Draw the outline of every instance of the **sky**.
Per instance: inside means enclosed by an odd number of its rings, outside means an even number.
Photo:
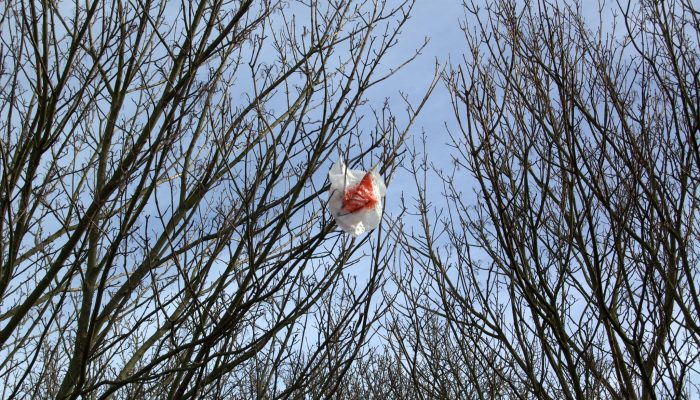
[[[434,76],[436,62],[442,67],[457,66],[462,61],[466,48],[466,40],[460,26],[473,27],[475,16],[467,15],[463,6],[464,0],[416,0],[411,16],[403,30],[395,51],[384,60],[385,66],[398,65],[405,60],[406,54],[410,54],[428,38],[429,42],[417,58],[376,89],[379,93],[372,93],[376,98],[389,97],[394,112],[400,115],[405,107],[399,93],[406,93],[414,103],[418,103]],[[417,140],[423,132],[428,139],[426,148],[429,160],[438,168],[450,169],[450,152],[448,130],[453,131],[458,129],[452,107],[450,96],[444,84],[440,82],[436,88],[410,131],[410,135]],[[399,211],[401,193],[410,197],[413,192],[414,181],[407,171],[398,170],[389,186],[386,201],[386,211],[390,213]],[[583,0],[582,15],[595,26],[599,21],[598,0]],[[440,186],[428,184],[428,190],[432,200],[440,203]],[[460,178],[464,178],[464,195],[473,195],[470,178],[461,173]],[[603,7],[603,21],[611,21],[614,8],[612,4]],[[482,9],[488,4],[490,0],[473,0],[473,4]]]
[[[428,38],[429,42],[418,57],[381,85],[379,95],[389,98],[394,112],[400,116],[404,116],[404,103],[399,94],[404,92],[415,105],[419,102],[432,81],[435,73],[436,63],[443,67],[447,65],[451,58],[460,59],[465,47],[464,37],[459,25],[465,18],[461,0],[417,0],[413,9],[409,20],[405,26],[396,48],[384,62],[389,65],[403,62],[407,54],[410,54]],[[429,154],[447,151],[448,136],[446,126],[455,125],[449,93],[443,83],[440,81],[408,134],[418,140],[424,131],[429,140],[427,150]],[[411,195],[414,184],[408,172],[399,170],[390,185],[386,203],[387,212],[398,211],[400,204],[400,195],[402,191],[406,194]],[[449,158],[431,157],[435,160],[448,161]]]

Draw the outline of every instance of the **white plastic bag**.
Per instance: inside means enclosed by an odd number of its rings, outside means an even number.
[[[343,161],[339,160],[332,167],[329,172],[330,187],[329,194],[329,209],[337,224],[343,231],[355,237],[378,226],[382,215],[382,199],[386,193],[386,188],[383,178],[373,169],[369,172],[347,169]]]

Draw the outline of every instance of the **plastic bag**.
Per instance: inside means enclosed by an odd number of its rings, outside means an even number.
[[[383,178],[373,169],[369,171],[349,170],[341,159],[333,165],[329,172],[330,187],[329,194],[329,209],[337,224],[343,231],[355,237],[378,226],[382,216],[382,199],[386,194],[386,188]]]

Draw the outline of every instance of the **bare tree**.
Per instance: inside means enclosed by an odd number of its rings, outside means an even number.
[[[611,399],[679,399],[697,396],[700,371],[700,225],[698,137],[700,133],[700,13],[695,2],[685,0],[618,2],[616,15],[607,17],[601,5],[598,22],[584,16],[580,4],[542,0],[521,2],[502,0],[480,9],[475,1],[465,5],[468,15],[464,29],[468,50],[462,63],[445,76],[453,96],[457,128],[452,130],[453,168],[430,168],[430,159],[415,158],[411,171],[417,178],[420,229],[404,229],[403,249],[412,271],[396,277],[404,299],[388,326],[396,353],[425,398]],[[443,189],[445,206],[428,199],[430,191]],[[442,187],[429,186],[436,179]]]
[[[324,209],[325,171],[341,149],[353,164],[377,164],[390,177],[406,133],[386,107],[371,107],[366,92],[396,71],[381,62],[393,46],[413,4],[410,0],[389,6],[383,1],[285,2],[224,1],[180,2],[127,1],[41,2],[17,0],[0,3],[0,377],[2,398],[279,398],[317,393],[325,397],[334,392],[387,304],[374,296],[383,284],[385,266],[395,250],[386,233],[351,241],[337,232]],[[364,255],[357,249],[370,242],[368,280],[354,281],[345,271]],[[372,132],[364,131],[362,119],[374,116]],[[408,125],[420,108],[408,107]]]

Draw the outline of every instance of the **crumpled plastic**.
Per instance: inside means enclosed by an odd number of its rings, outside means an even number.
[[[328,207],[338,226],[345,232],[355,237],[375,228],[379,225],[382,215],[382,199],[386,194],[386,186],[384,180],[375,170],[365,171],[347,169],[343,161],[339,160],[332,167],[329,172],[330,187]]]

